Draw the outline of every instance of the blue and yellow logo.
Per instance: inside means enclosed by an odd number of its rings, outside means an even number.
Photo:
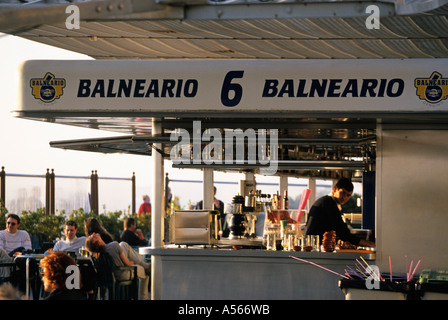
[[[434,71],[429,78],[415,78],[414,84],[417,90],[417,94],[419,98],[433,104],[437,103],[448,98],[448,78],[443,78],[439,72]]]
[[[51,72],[47,72],[43,78],[34,78],[30,80],[30,85],[32,89],[32,93],[35,98],[47,103],[51,102],[61,97],[63,93],[63,89],[66,85],[66,80],[62,78],[56,78]]]

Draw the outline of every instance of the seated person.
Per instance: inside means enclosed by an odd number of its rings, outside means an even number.
[[[32,246],[30,237],[27,231],[18,229],[20,225],[20,216],[9,212],[6,217],[6,229],[0,231],[0,249],[2,249],[0,253],[2,257],[3,262],[10,262],[6,257],[6,253],[9,257],[13,257],[14,253],[18,252],[22,252],[26,250],[32,250]],[[17,265],[16,277],[18,282],[17,284],[20,291],[25,292],[26,285],[25,280],[26,264],[25,266],[26,259],[20,259],[19,261],[15,261]],[[34,282],[38,277],[37,271],[38,267],[35,259],[31,259],[29,263],[30,282]],[[34,294],[34,299],[37,299],[39,288],[39,282],[38,280],[36,286],[30,286]],[[10,276],[10,271],[6,270],[1,272],[6,276]]]
[[[99,234],[94,233],[87,238],[86,243],[86,248],[92,253],[98,253],[105,252],[110,255],[114,263],[114,265],[118,267],[125,266],[137,265],[137,275],[139,279],[139,300],[148,300],[148,291],[150,268],[150,264],[144,262],[141,256],[125,242],[120,242],[114,241],[106,244]],[[120,270],[114,274],[120,280]]]
[[[137,229],[137,225],[135,219],[133,218],[126,218],[124,221],[124,230],[122,233],[121,237],[121,241],[123,241],[127,243],[131,246],[147,246],[148,242],[144,237],[141,230]]]
[[[42,279],[45,291],[51,293],[44,300],[86,300],[86,294],[81,289],[81,277],[78,272],[78,279],[74,273],[66,272],[67,268],[72,265],[76,266],[75,260],[66,253],[58,251],[60,252],[53,252],[43,258],[40,262],[40,266],[43,272]],[[73,276],[74,281],[78,280],[78,283],[67,281],[69,276]],[[72,287],[67,287],[69,282]]]
[[[92,235],[94,233],[100,234],[101,237],[106,244],[111,242],[114,241],[112,236],[101,224],[98,219],[91,217],[89,217],[84,221],[85,235],[88,236]]]
[[[12,263],[13,261],[12,257],[9,256],[7,251],[3,249],[0,248],[0,263]],[[8,267],[0,267],[0,278],[6,278],[10,276],[11,274],[11,269]]]
[[[78,229],[77,223],[71,220],[67,220],[64,225],[64,231],[66,238],[65,240],[59,240],[54,246],[52,250],[51,249],[46,252],[54,252],[61,251],[66,252],[73,252],[78,255],[79,253],[79,249],[85,246],[86,238],[85,236],[78,237],[76,236]],[[93,299],[93,295],[95,284],[95,271],[92,266],[87,264],[79,265],[80,271],[84,278],[83,285],[84,283],[84,288],[89,294],[89,299]]]
[[[0,231],[0,248],[6,250],[11,257],[15,252],[26,250],[32,250],[32,246],[31,242],[30,237],[27,231],[18,229],[20,225],[20,218],[17,214],[9,213],[6,218],[6,229]]]
[[[78,237],[76,236],[78,228],[75,221],[70,220],[65,222],[64,227],[64,231],[66,238],[65,240],[60,240],[53,246],[53,251],[59,251],[72,252],[78,253],[80,248],[85,245],[86,237],[84,236]]]

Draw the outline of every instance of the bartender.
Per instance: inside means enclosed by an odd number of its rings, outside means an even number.
[[[333,188],[331,194],[319,198],[312,206],[310,210],[306,227],[306,235],[320,235],[321,242],[324,233],[330,231],[335,231],[337,236],[340,240],[348,242],[354,245],[366,247],[374,247],[375,243],[371,241],[360,239],[351,233],[349,229],[342,219],[341,206],[345,204],[350,198],[353,192],[354,187],[351,181],[347,178],[341,178]]]

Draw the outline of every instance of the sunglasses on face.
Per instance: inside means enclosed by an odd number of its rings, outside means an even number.
[[[14,222],[9,222],[8,220],[7,224],[10,225],[14,226],[17,224]]]

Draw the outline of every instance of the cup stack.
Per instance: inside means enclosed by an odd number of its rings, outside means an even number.
[[[324,251],[327,252],[332,252],[335,250],[336,244],[336,235],[335,231],[328,231],[323,234],[322,246]]]

